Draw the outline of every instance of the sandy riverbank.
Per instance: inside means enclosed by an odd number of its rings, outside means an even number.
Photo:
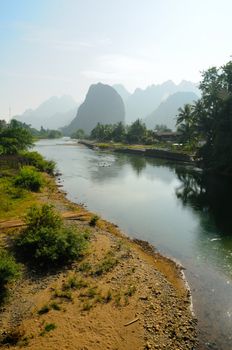
[[[72,212],[78,214],[65,219],[67,224],[76,226],[79,230],[88,230],[91,237],[90,246],[87,254],[84,259],[61,271],[45,276],[37,276],[26,271],[24,278],[14,286],[8,304],[1,308],[0,328],[3,335],[17,332],[21,334],[22,342],[15,346],[7,344],[7,348],[18,349],[22,344],[28,349],[63,349],[94,350],[110,349],[114,350],[165,349],[194,349],[196,341],[195,321],[190,309],[191,303],[189,292],[182,277],[181,268],[171,260],[162,256],[157,252],[146,242],[130,240],[114,225],[102,219],[98,220],[95,228],[89,225],[90,218],[94,215],[81,206],[69,202],[65,197],[64,193],[54,186],[39,194],[39,201],[52,203],[60,213],[68,213]],[[74,275],[77,280],[82,281],[82,287],[66,289],[67,283]],[[90,272],[103,264],[107,261],[112,265],[97,276]],[[49,324],[53,324],[53,330],[43,333],[44,327]],[[41,314],[37,313],[45,306],[49,306],[48,312]],[[7,227],[6,238],[11,230]]]

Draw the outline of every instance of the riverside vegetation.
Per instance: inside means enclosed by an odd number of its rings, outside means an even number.
[[[0,187],[1,191],[0,220],[1,233],[0,242],[0,289],[1,297],[0,343],[2,347],[10,348],[45,349],[90,349],[165,349],[170,348],[193,349],[196,342],[195,321],[191,313],[189,293],[184,284],[179,267],[169,260],[161,256],[148,245],[142,242],[138,244],[128,239],[112,224],[89,212],[82,207],[71,203],[66,200],[63,193],[58,190],[51,175],[54,171],[55,163],[44,160],[38,153],[25,150],[32,144],[28,135],[28,142],[19,150],[8,141],[2,144]],[[15,228],[4,225],[23,217],[22,224]],[[18,135],[21,135],[20,124],[9,125],[9,129],[16,126]],[[66,219],[61,219],[61,212]]]
[[[175,136],[175,143],[171,142],[161,142],[158,138],[157,131],[165,132],[170,131],[164,125],[156,126],[155,130],[148,130],[142,120],[138,119],[129,126],[125,126],[122,122],[112,125],[105,125],[98,123],[96,127],[91,131],[89,138],[97,141],[97,145],[108,147],[113,145],[115,147],[129,146],[134,144],[138,145],[149,145],[155,148],[162,148],[187,153],[193,155],[200,167],[207,171],[221,173],[231,176],[232,172],[232,145],[231,141],[232,131],[232,60],[221,67],[213,67],[202,73],[202,79],[199,85],[201,93],[201,98],[192,104],[187,104],[179,108],[176,124],[177,128],[177,132]],[[72,136],[78,138],[82,138],[86,137],[82,130],[77,130]]]

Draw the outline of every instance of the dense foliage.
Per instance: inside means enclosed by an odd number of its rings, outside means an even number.
[[[148,130],[145,125],[142,121],[138,119],[133,123],[129,126],[125,126],[122,122],[115,124],[105,124],[105,125],[98,123],[96,127],[92,130],[90,138],[100,141],[107,141],[122,142],[130,144],[149,144],[154,142],[155,138],[154,132],[152,130]]]
[[[85,133],[83,129],[78,129],[73,133],[71,134],[71,138],[76,139],[82,139],[86,138],[86,137]]]
[[[2,249],[0,249],[0,293],[6,286],[9,282],[15,279],[19,276],[20,272],[20,268],[13,257],[6,251]]]
[[[42,127],[41,126],[40,130],[35,129],[31,129],[32,134],[37,138],[42,139],[52,139],[61,138],[62,136],[62,132],[58,130],[49,129],[45,129]]]
[[[58,264],[64,264],[78,258],[82,255],[87,243],[87,239],[86,235],[75,231],[72,229],[63,226],[61,218],[54,210],[52,206],[48,205],[44,205],[40,208],[35,206],[31,207],[26,217],[27,226],[16,239],[16,246],[22,256],[27,260],[41,267],[48,266],[55,266]]]
[[[51,130],[42,128],[39,130],[32,128],[25,123],[20,122],[14,119],[13,119],[8,123],[4,120],[0,120],[0,154],[9,155],[17,154],[21,151],[24,151],[33,146],[33,138],[50,138],[50,139],[62,137],[62,133],[57,130]]]
[[[29,128],[25,128],[24,124],[17,121],[13,119],[8,123],[2,120],[0,122],[0,154],[17,154],[20,150],[25,150],[32,146],[33,142],[33,138],[31,132],[27,129]]]
[[[225,65],[219,68],[215,67],[209,69],[202,74],[202,80],[199,86],[202,93],[201,99],[192,105],[187,105],[179,110],[179,115],[177,121],[178,131],[181,133],[182,141],[191,145],[197,150],[197,154],[205,168],[223,172],[232,173],[232,85],[232,60]]]
[[[27,162],[28,164],[33,166],[38,170],[42,172],[47,172],[48,174],[53,175],[55,169],[55,165],[56,165],[54,161],[44,159],[44,158],[42,155],[35,151],[23,151],[25,152],[21,152],[21,154]]]
[[[23,166],[20,170],[19,174],[16,177],[14,182],[16,187],[17,186],[31,191],[37,192],[39,191],[43,183],[41,175],[34,167],[30,166]]]

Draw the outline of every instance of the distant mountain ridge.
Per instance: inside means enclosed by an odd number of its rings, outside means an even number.
[[[57,129],[69,123],[75,116],[76,110],[78,106],[75,100],[71,96],[67,95],[64,95],[60,97],[54,96],[45,101],[41,104],[34,110],[31,109],[27,110],[21,115],[14,116],[14,118],[22,122],[29,124],[33,127],[38,129],[42,126],[45,128],[53,129]]]
[[[190,92],[194,93],[198,96],[200,96],[200,92],[196,84],[189,81],[184,80],[179,84],[175,84],[173,81],[169,80],[161,84],[148,86],[147,88],[143,89],[138,88],[131,94],[121,85],[115,85],[113,86],[118,92],[124,100],[126,113],[126,123],[130,124],[138,118],[142,119],[150,114],[159,106],[161,102],[168,98],[169,96],[178,92]],[[127,93],[126,95],[125,90]]]
[[[98,123],[105,124],[114,124],[120,122],[125,122],[125,110],[124,103],[120,95],[111,86],[101,83],[91,85],[88,91],[85,99],[78,109],[76,117],[72,121],[67,127],[63,128],[64,134],[69,134],[73,132],[78,129],[83,129],[88,135],[92,130]]]
[[[121,84],[116,84],[112,86],[122,98],[124,103],[125,104],[128,99],[131,95],[131,93]]]
[[[71,96],[67,95],[59,97],[54,96],[45,101],[36,108],[27,110],[21,115],[14,116],[15,119],[26,123],[38,129],[42,126],[45,128],[53,129],[64,128],[65,132],[69,129],[69,133],[75,131],[74,129],[82,127],[90,132],[88,122],[92,128],[90,119],[104,123],[113,123],[119,121],[123,121],[130,124],[138,118],[143,119],[149,125],[153,125],[152,118],[156,119],[155,124],[161,123],[163,124],[168,123],[173,129],[173,122],[170,121],[170,112],[166,112],[163,120],[161,120],[161,111],[167,109],[171,111],[171,104],[173,107],[172,115],[176,115],[176,105],[174,101],[175,98],[181,103],[181,99],[175,94],[179,92],[194,93],[194,101],[200,96],[200,92],[195,83],[183,80],[180,84],[176,84],[170,80],[161,84],[151,85],[144,89],[137,88],[132,94],[121,84],[116,84],[112,86],[99,83],[91,85],[86,96],[85,102],[83,103],[77,118],[77,114],[78,106],[75,100]],[[89,103],[92,92],[97,86],[98,93],[94,90],[98,97],[93,104],[95,105],[96,113],[90,107]],[[184,103],[192,102],[193,96],[189,95],[187,99],[183,98]],[[170,101],[169,97],[173,95],[177,96]],[[103,92],[104,87],[108,88]],[[86,108],[86,98],[88,103]],[[167,104],[163,104],[166,100]],[[170,104],[169,108],[166,106]]]
[[[178,113],[178,109],[184,105],[184,104],[191,103],[198,100],[199,96],[192,92],[176,92],[168,97],[167,99],[162,102],[161,103],[153,112],[144,119],[144,121],[146,125],[149,129],[154,129],[154,127],[158,124],[164,124],[168,126],[166,127],[173,129],[173,131],[176,127],[176,117]]]

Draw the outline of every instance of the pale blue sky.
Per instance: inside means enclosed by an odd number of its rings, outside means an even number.
[[[108,84],[121,83],[131,91],[137,87],[141,87],[171,79],[178,82],[184,79],[197,82],[200,78],[200,71],[214,65],[221,65],[229,61],[232,53],[232,0],[91,0],[0,0],[0,118],[8,116],[9,104],[13,115],[22,112],[27,108],[33,108],[52,95],[71,94],[78,102],[83,99],[90,84],[100,81]]]

